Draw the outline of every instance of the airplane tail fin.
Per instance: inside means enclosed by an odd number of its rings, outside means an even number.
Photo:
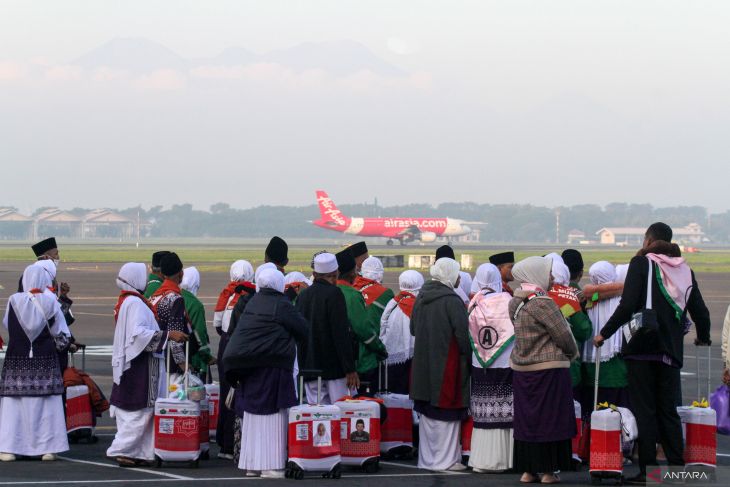
[[[316,195],[321,217],[315,224],[334,230],[344,231],[350,225],[350,218],[343,215],[325,191],[317,190]]]

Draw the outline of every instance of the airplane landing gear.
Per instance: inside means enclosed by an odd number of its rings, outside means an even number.
[[[390,246],[394,245],[394,241],[392,239],[388,239],[386,243],[389,247]]]

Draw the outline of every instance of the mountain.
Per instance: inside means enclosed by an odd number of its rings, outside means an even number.
[[[125,70],[135,73],[144,73],[162,69],[174,69],[178,70],[187,68],[187,61],[171,50],[160,44],[144,38],[115,38],[73,61],[72,64],[88,68],[108,67]]]
[[[91,69],[105,67],[125,70],[134,73],[146,73],[161,69],[185,70],[197,66],[243,66],[259,62],[275,63],[298,72],[310,69],[319,69],[336,76],[345,76],[366,70],[382,76],[403,76],[405,72],[379,58],[365,46],[357,42],[349,40],[318,42],[309,42],[259,55],[240,47],[230,47],[213,57],[208,58],[186,59],[157,42],[142,38],[116,38],[74,60],[71,64]]]

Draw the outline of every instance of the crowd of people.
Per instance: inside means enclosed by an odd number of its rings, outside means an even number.
[[[153,428],[155,399],[167,396],[165,354],[169,348],[173,373],[190,369],[203,378],[217,362],[223,399],[216,431],[221,458],[233,460],[248,476],[283,477],[287,456],[287,412],[303,393],[307,401],[328,404],[379,386],[379,365],[386,365],[389,392],[410,395],[418,418],[418,467],[435,471],[518,472],[521,482],[559,483],[559,472],[571,468],[572,440],[576,435],[574,401],[581,403],[587,422],[593,409],[596,365],[600,360],[598,400],[631,409],[637,419],[639,474],[631,481],[645,483],[647,467],[657,464],[657,444],[661,444],[669,465],[683,465],[682,429],[676,407],[682,402],[680,378],[684,337],[694,322],[697,345],[710,346],[710,318],[695,277],[672,240],[671,227],[659,222],[648,227],[643,246],[629,264],[593,263],[584,286],[584,264],[580,251],[573,250],[516,260],[513,251],[494,254],[472,276],[461,269],[450,246],[438,248],[428,281],[415,269],[401,272],[395,292],[383,285],[384,267],[363,241],[335,254],[323,251],[313,255],[310,278],[299,272],[286,273],[288,245],[275,236],[264,251],[264,263],[257,268],[245,260],[235,261],[214,309],[213,325],[221,340],[216,354],[211,350],[203,305],[197,297],[201,274],[193,267],[185,268],[175,252],[154,252],[148,276],[145,263],[124,263],[115,281],[121,293],[114,309],[115,328],[112,361],[113,385],[110,400],[118,431],[106,454],[124,467],[149,466],[154,459]],[[68,449],[63,410],[62,358],[75,343],[69,329],[70,301],[56,283],[57,245],[51,238],[33,247],[39,260],[25,269],[18,292],[10,297],[4,319],[9,339],[0,385],[0,461],[12,461],[17,456],[41,456],[45,461]],[[630,336],[623,329],[633,314],[652,310],[655,323]],[[468,467],[462,463],[461,424],[471,417],[474,426]],[[318,370],[323,384],[320,392],[313,377],[306,377],[303,391],[296,391],[299,370]],[[357,441],[368,441],[365,430],[352,432]]]

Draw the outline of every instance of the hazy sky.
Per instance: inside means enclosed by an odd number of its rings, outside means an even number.
[[[2,171],[0,205],[15,205],[25,211],[44,205],[96,207],[191,203],[201,209],[221,201],[236,207],[312,203],[315,189],[326,189],[336,202],[364,202],[377,196],[381,204],[456,201],[558,205],[620,201],[666,205],[705,205],[716,211],[728,209],[727,175],[730,171],[730,1],[613,0],[389,1],[254,1],[21,1],[2,0],[0,7],[0,160]]]

